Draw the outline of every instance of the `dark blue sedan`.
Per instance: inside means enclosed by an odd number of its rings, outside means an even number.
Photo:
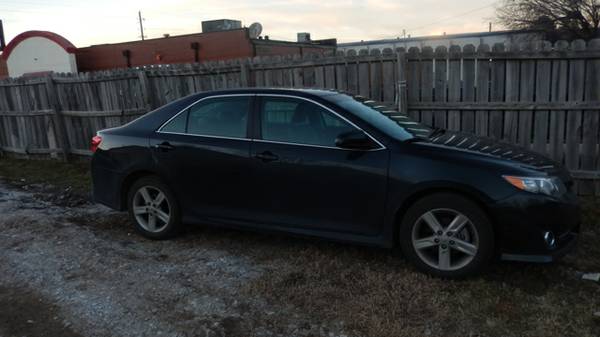
[[[442,277],[460,277],[479,272],[495,258],[536,262],[550,262],[570,251],[575,246],[580,220],[580,212],[569,173],[559,164],[539,155],[515,146],[476,136],[427,127],[384,105],[359,97],[333,91],[278,89],[242,89],[195,94],[171,103],[121,127],[101,131],[92,139],[94,199],[117,210],[128,210],[132,222],[140,233],[152,239],[172,238],[185,224],[195,223],[285,232],[384,247],[400,247],[406,257],[420,270]]]

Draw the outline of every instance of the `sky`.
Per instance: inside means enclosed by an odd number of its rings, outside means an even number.
[[[404,29],[407,35],[418,36],[487,31],[489,21],[494,21],[494,8],[498,1],[484,0],[463,0],[459,1],[441,0],[292,0],[281,1],[265,0],[260,1],[234,0],[221,1],[211,0],[78,0],[0,0],[0,18],[4,23],[5,36],[8,41],[21,32],[29,30],[48,30],[62,35],[78,47],[84,47],[88,45],[136,40],[140,38],[138,11],[142,12],[145,35],[149,38],[160,37],[164,34],[176,35],[201,32],[201,21],[224,18],[241,20],[244,27],[259,21],[263,27],[263,34],[277,40],[296,40],[296,32],[310,32],[313,39],[337,38],[341,42],[401,37]],[[494,30],[503,29],[495,25]]]

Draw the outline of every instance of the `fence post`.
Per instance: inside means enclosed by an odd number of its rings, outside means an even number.
[[[154,101],[150,91],[150,85],[147,74],[145,70],[140,70],[138,73],[138,77],[140,84],[141,92],[143,96],[143,101],[147,110],[146,112],[152,111],[155,107]]]
[[[60,104],[56,87],[52,75],[48,75],[45,80],[46,88],[48,99],[50,105],[54,111],[54,128],[58,141],[60,147],[62,151],[62,156],[64,161],[68,161],[69,157],[70,150],[69,145],[69,140],[67,134],[64,120],[64,116],[62,114],[62,108]]]
[[[240,63],[240,76],[241,86],[244,87],[251,87],[250,69],[248,60],[241,60]]]
[[[407,93],[406,70],[406,56],[405,51],[401,50],[397,52],[397,75],[398,73],[397,81],[397,95],[398,111],[401,113],[406,114],[408,113],[407,102]]]

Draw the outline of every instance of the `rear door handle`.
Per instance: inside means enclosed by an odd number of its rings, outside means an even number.
[[[159,144],[154,145],[154,148],[164,151],[168,151],[174,149],[175,147],[168,142],[164,142]]]
[[[255,155],[255,159],[256,158],[264,162],[270,162],[279,160],[279,156],[276,155],[269,151],[266,151]]]

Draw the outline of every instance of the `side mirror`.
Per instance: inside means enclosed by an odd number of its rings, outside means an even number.
[[[335,145],[340,148],[346,149],[363,150],[367,150],[372,149],[376,147],[376,145],[372,139],[368,137],[365,133],[359,130],[352,130],[354,131],[345,132],[339,135],[338,136],[335,141]]]

